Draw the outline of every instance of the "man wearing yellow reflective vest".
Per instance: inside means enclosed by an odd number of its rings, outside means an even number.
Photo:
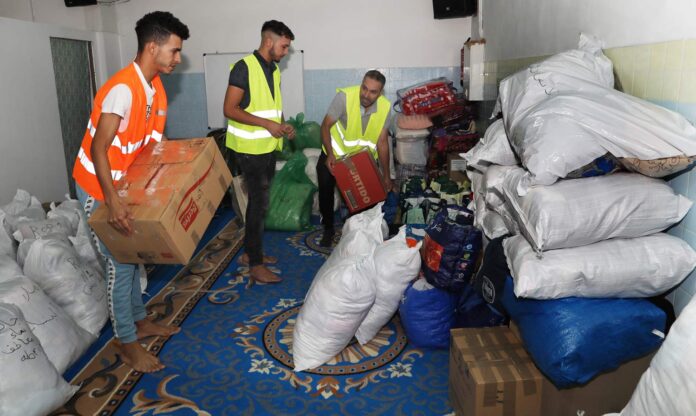
[[[392,187],[389,169],[390,155],[388,141],[388,129],[391,104],[382,94],[386,80],[383,74],[376,70],[370,70],[364,75],[361,85],[339,88],[321,125],[321,134],[323,150],[316,167],[318,177],[320,210],[324,231],[320,245],[328,248],[332,245],[334,234],[334,191],[336,183],[334,175],[334,167],[337,158],[365,149],[369,150],[381,167],[384,183],[390,191]]]
[[[282,150],[283,136],[293,139],[295,132],[293,127],[283,121],[280,85],[280,71],[277,64],[289,51],[290,44],[295,35],[284,23],[271,19],[263,24],[261,32],[261,46],[252,54],[247,56],[232,66],[224,102],[224,113],[228,120],[226,146],[236,153],[234,158],[241,169],[248,193],[248,203],[245,215],[245,252],[239,259],[240,263],[249,265],[250,277],[260,283],[276,283],[282,280],[266,267],[264,263],[276,263],[276,259],[269,256],[264,256],[262,243],[265,217],[269,204],[271,182],[275,172],[275,150]]]

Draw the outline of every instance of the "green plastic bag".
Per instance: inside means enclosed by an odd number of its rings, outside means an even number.
[[[289,140],[287,137],[283,136],[282,141],[283,139],[283,147],[281,152],[277,150],[274,152],[277,160],[289,160],[295,151],[295,147],[293,141]]]
[[[320,125],[314,121],[304,122],[304,113],[298,113],[295,118],[292,118],[287,122],[295,128],[296,133],[294,141],[294,146],[295,150],[302,150],[306,148],[314,148],[321,149],[321,140]]]
[[[298,231],[310,229],[310,219],[314,194],[317,188],[306,175],[304,170],[307,163],[307,157],[301,152],[295,152],[279,172],[275,176],[271,185],[269,209],[265,219],[265,227],[270,230],[291,231]]]

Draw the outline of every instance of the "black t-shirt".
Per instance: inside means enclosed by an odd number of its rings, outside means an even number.
[[[249,91],[249,78],[248,67],[245,61],[242,59],[236,63],[230,72],[229,79],[229,85],[237,87],[243,90],[244,94],[240,103],[240,107],[244,109],[248,107],[250,102]],[[273,62],[266,62],[256,49],[253,53],[259,62],[267,80],[272,97],[274,97],[273,73],[277,70],[277,65]]]

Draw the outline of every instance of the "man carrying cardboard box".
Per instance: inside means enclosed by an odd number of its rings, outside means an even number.
[[[258,50],[234,64],[231,69],[223,107],[224,115],[229,119],[226,146],[236,153],[235,158],[241,170],[248,194],[248,202],[245,215],[245,235],[244,242],[245,252],[240,258],[240,263],[249,265],[251,278],[260,283],[276,283],[281,281],[280,277],[269,270],[264,263],[276,263],[276,259],[269,256],[264,256],[262,243],[265,218],[269,203],[271,182],[275,172],[275,150],[282,150],[283,136],[293,139],[295,134],[294,128],[283,120],[280,84],[280,70],[277,63],[288,54],[291,42],[294,38],[294,33],[283,23],[273,19],[264,23],[261,30],[261,43]]]
[[[102,203],[109,209],[109,224],[125,235],[132,234],[132,212],[117,193],[114,186],[149,141],[160,141],[165,139],[163,135],[166,118],[167,98],[159,74],[172,72],[181,61],[182,42],[190,37],[188,27],[168,12],[156,11],[146,15],[137,22],[135,29],[138,41],[138,50],[134,62],[118,72],[101,87],[95,96],[94,105],[73,170],[77,195],[88,216]],[[119,341],[123,361],[134,370],[145,373],[159,371],[165,366],[139,344],[138,339],[150,336],[169,336],[179,331],[177,327],[159,325],[147,319],[141,293],[140,278],[137,265],[118,263],[106,247],[94,236],[98,248],[103,257],[108,277],[107,292],[110,316],[115,336]]]
[[[339,88],[321,125],[322,153],[316,165],[318,180],[320,210],[324,232],[319,245],[330,248],[334,234],[334,192],[336,184],[334,168],[338,158],[367,148],[381,166],[384,184],[387,190],[391,190],[392,186],[389,169],[390,152],[388,142],[388,129],[391,104],[382,94],[386,80],[384,75],[376,70],[370,70],[364,75],[361,85]]]

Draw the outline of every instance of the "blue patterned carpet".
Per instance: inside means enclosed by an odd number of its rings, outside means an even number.
[[[452,411],[448,399],[448,351],[419,350],[409,346],[397,316],[366,346],[353,343],[331,362],[311,372],[294,373],[291,366],[292,332],[295,318],[314,275],[326,258],[317,245],[320,235],[319,231],[297,233],[267,232],[264,239],[265,251],[281,260],[272,269],[285,280],[279,285],[250,284],[247,268],[238,265],[236,260],[241,251],[234,248],[232,261],[217,273],[210,286],[202,290],[184,309],[187,314],[180,323],[182,331],[157,347],[160,359],[168,368],[155,374],[138,375],[124,383],[116,408],[99,414],[135,415],[443,415]],[[185,286],[178,284],[169,296],[185,292]],[[120,363],[102,359],[105,368]]]

